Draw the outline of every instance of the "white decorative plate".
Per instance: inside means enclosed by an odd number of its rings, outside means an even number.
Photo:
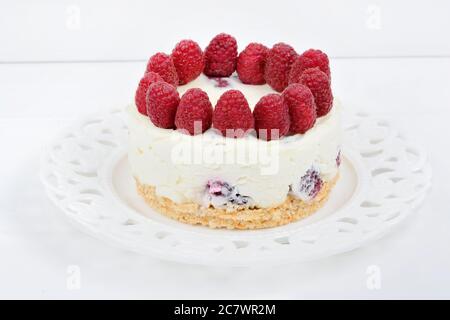
[[[383,235],[407,217],[423,200],[431,184],[431,170],[424,153],[395,131],[388,121],[359,113],[346,118],[341,176],[325,207],[313,215],[301,221],[277,228],[250,231],[216,230],[198,226],[185,225],[161,215],[149,208],[137,194],[126,161],[127,129],[120,109],[107,114],[87,119],[66,133],[47,149],[42,159],[41,177],[50,198],[65,213],[67,217],[84,231],[103,240],[126,249],[164,259],[188,263],[218,265],[247,265],[264,262],[274,264],[315,259],[351,250]]]

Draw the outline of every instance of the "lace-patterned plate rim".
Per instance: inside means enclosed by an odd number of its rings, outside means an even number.
[[[44,151],[41,162],[41,179],[50,198],[77,227],[97,238],[125,249],[163,259],[194,264],[243,266],[258,263],[275,264],[316,259],[355,249],[382,236],[399,224],[423,201],[431,183],[431,169],[424,151],[411,143],[394,129],[389,121],[359,112],[344,118],[344,161],[355,176],[351,194],[338,208],[329,208],[327,215],[320,217],[320,211],[313,215],[315,221],[307,219],[281,227],[252,231],[211,230],[207,228],[190,226],[163,218],[156,213],[145,215],[127,201],[133,194],[124,196],[115,184],[131,179],[118,164],[125,161],[128,133],[123,114],[119,108],[108,113],[88,117],[67,130]],[[124,175],[121,181],[116,175]]]

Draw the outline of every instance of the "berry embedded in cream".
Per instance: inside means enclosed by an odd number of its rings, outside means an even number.
[[[326,201],[338,178],[341,159],[341,141],[340,108],[333,100],[330,82],[328,58],[320,50],[309,50],[299,55],[288,44],[280,43],[269,49],[262,44],[251,43],[238,55],[236,40],[231,35],[221,34],[213,38],[204,53],[193,40],[184,40],[177,44],[171,55],[159,53],[151,57],[147,69],[136,91],[136,105],[127,107],[129,134],[129,162],[139,193],[151,207],[170,217],[186,223],[203,225],[215,228],[248,229],[272,227],[292,222],[309,215],[318,210]]]

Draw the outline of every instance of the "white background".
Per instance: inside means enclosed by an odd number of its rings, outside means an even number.
[[[450,298],[450,207],[448,200],[450,173],[449,165],[450,71],[450,3],[446,1],[241,1],[93,1],[12,1],[0,0],[0,298],[298,298]],[[183,38],[193,38],[204,47],[212,36],[223,31],[236,35],[241,50],[249,41],[259,41],[269,45],[281,41],[291,43],[299,52],[313,46],[330,54],[334,92],[344,103],[347,109],[362,108],[371,113],[394,119],[399,129],[428,150],[434,173],[433,188],[421,209],[394,233],[364,248],[345,254],[315,262],[268,268],[213,268],[164,262],[112,248],[74,229],[48,200],[38,179],[39,157],[42,148],[63,128],[80,116],[106,109],[123,106],[132,101],[136,85],[145,67],[145,60],[156,51],[170,51],[173,45]],[[81,273],[81,288],[72,291],[67,285],[71,265],[78,266]],[[381,287],[373,291],[367,285],[371,265],[380,271]]]

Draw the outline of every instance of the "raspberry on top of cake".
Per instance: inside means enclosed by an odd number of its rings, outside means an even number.
[[[286,135],[303,134],[313,127],[318,117],[322,117],[329,113],[333,105],[329,60],[326,54],[319,50],[310,49],[299,55],[291,45],[280,42],[269,48],[259,43],[251,43],[239,54],[236,38],[222,32],[214,37],[203,52],[199,45],[193,40],[183,40],[176,44],[171,54],[159,52],[151,56],[147,64],[146,71],[139,83],[135,96],[136,105],[140,113],[147,116],[154,125],[161,128],[182,130],[186,134],[193,135],[202,134],[211,127],[217,129],[217,133],[231,138],[241,138],[254,130],[259,138],[265,140],[280,139]],[[221,96],[212,101],[203,87],[192,87],[202,73],[215,83],[215,87],[222,88]],[[267,93],[250,103],[244,92],[234,88],[232,84],[238,81],[247,86],[265,86],[262,92]],[[202,122],[198,130],[194,130],[194,122]],[[178,89],[183,92],[179,94]]]

